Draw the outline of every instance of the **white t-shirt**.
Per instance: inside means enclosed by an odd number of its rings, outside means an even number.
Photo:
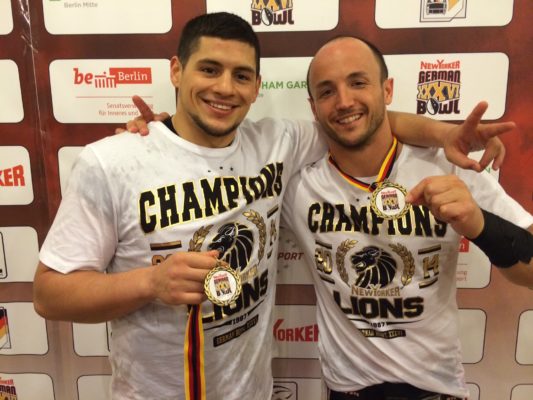
[[[272,336],[271,319],[274,302],[277,244],[282,199],[290,177],[304,165],[319,158],[325,151],[325,144],[318,138],[316,126],[312,123],[265,119],[256,123],[243,121],[231,146],[215,149],[197,146],[177,136],[160,122],[150,123],[150,135],[143,137],[131,134],[116,135],[88,145],[79,156],[57,215],[40,252],[40,259],[46,265],[63,273],[84,269],[114,273],[154,264],[176,251],[202,250],[222,246],[222,258],[241,274],[244,289],[235,307],[215,307],[208,301],[202,305],[205,348],[205,379],[207,400],[253,398],[259,400],[270,399],[272,390],[271,359]],[[184,338],[187,319],[187,305],[173,307],[154,302],[130,314],[112,321],[111,354],[113,399],[184,399]]]
[[[284,220],[296,235],[311,268],[317,295],[317,317],[319,332],[319,350],[323,375],[328,386],[336,391],[353,391],[384,382],[405,382],[422,389],[463,397],[468,394],[464,379],[458,331],[458,310],[456,302],[456,269],[460,237],[450,226],[436,220],[426,208],[414,207],[401,219],[389,222],[377,217],[370,209],[371,194],[349,183],[329,162],[327,156],[302,170],[289,184],[283,210]],[[409,190],[425,177],[455,173],[466,183],[479,205],[522,227],[533,225],[533,217],[503,191],[495,179],[485,172],[480,174],[453,166],[446,159],[442,150],[417,148],[405,144],[389,176],[389,181],[399,184]],[[371,183],[375,177],[358,179]]]

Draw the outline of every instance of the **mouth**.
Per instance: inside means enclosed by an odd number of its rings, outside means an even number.
[[[361,119],[363,115],[362,113],[358,113],[354,114],[351,114],[343,116],[339,118],[335,119],[335,122],[341,125],[347,125],[352,123]]]
[[[217,112],[226,114],[230,112],[238,106],[235,105],[218,102],[206,100],[203,100],[206,104]]]

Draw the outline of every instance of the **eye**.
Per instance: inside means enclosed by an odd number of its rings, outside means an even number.
[[[318,98],[326,98],[332,94],[334,92],[330,89],[323,89],[318,92]]]
[[[358,80],[356,81],[351,82],[351,86],[353,87],[357,87],[358,88],[366,86],[366,82]]]
[[[214,67],[204,66],[205,67],[201,67],[200,70],[201,72],[207,75],[215,75],[217,71],[216,70]]]
[[[240,81],[246,82],[251,81],[252,78],[251,77],[249,74],[241,73],[237,73],[236,75],[236,79]]]

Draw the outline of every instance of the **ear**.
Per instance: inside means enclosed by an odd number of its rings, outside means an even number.
[[[173,56],[171,59],[170,70],[170,78],[172,83],[175,87],[179,89],[183,67],[180,61],[177,56]]]
[[[318,120],[316,112],[316,109],[314,100],[310,97],[309,96],[308,101],[309,103],[315,119],[317,122]]]
[[[393,97],[393,78],[389,78],[384,81],[383,86],[383,90],[384,100],[386,105],[390,105],[392,101]]]
[[[260,74],[257,78],[255,83],[256,85],[254,97],[252,103],[254,103],[258,97],[261,86],[262,78]]]

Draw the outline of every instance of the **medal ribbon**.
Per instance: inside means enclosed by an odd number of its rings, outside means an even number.
[[[328,160],[330,164],[334,166],[341,176],[352,185],[364,191],[371,192],[375,189],[376,185],[382,182],[387,179],[391,172],[393,168],[396,157],[398,146],[398,142],[395,136],[393,136],[393,142],[390,147],[381,166],[377,177],[375,182],[369,184],[358,179],[344,172],[335,161],[330,154]]]
[[[202,320],[201,304],[190,306],[188,319],[186,329],[184,344],[184,370],[185,400],[206,400],[205,387],[204,354],[204,334]]]

